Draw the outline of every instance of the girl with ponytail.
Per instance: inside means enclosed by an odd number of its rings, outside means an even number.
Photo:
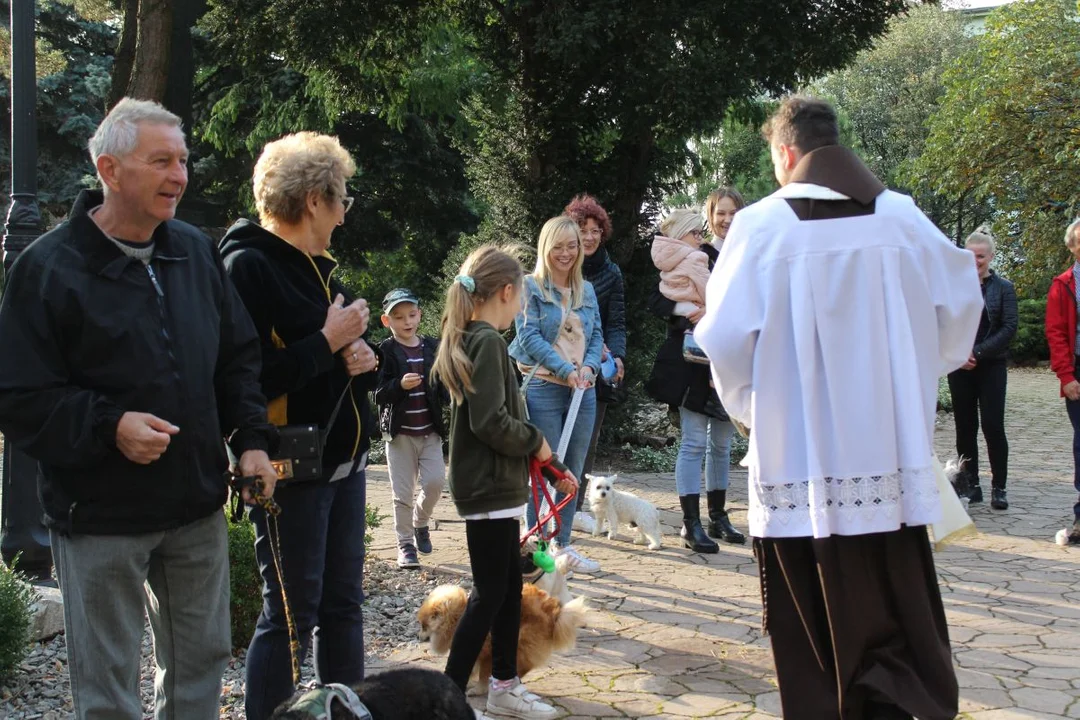
[[[463,691],[489,632],[491,636],[493,664],[487,703],[489,713],[529,719],[555,718],[559,711],[525,689],[518,676],[516,662],[520,620],[522,581],[519,543],[520,523],[528,498],[529,458],[547,461],[553,454],[542,432],[525,420],[524,406],[502,333],[511,326],[521,309],[523,270],[518,260],[506,250],[486,245],[470,254],[448,290],[442,321],[440,346],[433,369],[434,376],[448,389],[452,399],[450,428],[448,481],[453,501],[464,520],[474,586],[452,642],[445,671]],[[572,475],[554,485],[559,492],[571,492],[577,485]]]

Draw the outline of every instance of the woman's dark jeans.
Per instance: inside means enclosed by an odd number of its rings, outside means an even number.
[[[356,684],[364,679],[364,646],[362,620],[366,482],[365,472],[360,470],[339,481],[302,483],[279,486],[274,495],[283,512],[278,517],[282,563],[287,596],[298,627],[302,661],[314,633],[315,672],[318,683]],[[266,513],[256,507],[249,512],[256,531],[256,554],[264,584],[263,607],[246,658],[246,713],[248,720],[265,720],[280,703],[293,696],[288,630],[267,529]]]
[[[993,487],[1004,490],[1007,482],[1009,449],[1004,426],[1007,375],[1007,364],[1003,360],[983,362],[970,370],[958,370],[948,374],[948,382],[952,398],[956,433],[956,452],[967,459],[965,470],[972,483],[979,484],[978,434],[981,419],[983,434],[986,441]]]

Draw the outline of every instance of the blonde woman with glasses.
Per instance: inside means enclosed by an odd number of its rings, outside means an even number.
[[[585,389],[563,461],[575,477],[581,477],[594,425],[596,409],[595,381],[599,373],[604,341],[598,304],[592,284],[584,280],[582,268],[585,256],[578,224],[573,218],[564,215],[548,220],[540,232],[535,271],[525,278],[523,312],[515,319],[516,336],[508,350],[527,380],[526,403],[530,422],[540,428],[551,446],[558,448],[575,390]],[[570,544],[576,504],[570,501],[560,514],[561,523],[556,552],[567,556],[570,569],[582,573],[596,573],[601,568],[598,563],[578,553]],[[536,524],[537,510],[530,501],[526,518],[530,526]]]

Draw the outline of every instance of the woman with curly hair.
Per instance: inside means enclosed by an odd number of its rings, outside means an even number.
[[[599,438],[608,404],[614,401],[616,388],[622,383],[625,372],[626,344],[626,331],[624,297],[625,288],[621,269],[610,257],[604,245],[611,235],[612,227],[608,214],[593,196],[580,193],[566,207],[563,212],[578,223],[585,257],[582,269],[585,280],[592,283],[598,302],[604,343],[603,360],[613,357],[617,369],[615,376],[609,380],[600,377],[597,387],[596,417],[583,470],[586,474],[592,472]],[[585,493],[578,493],[577,508],[580,515]],[[581,515],[581,519],[587,526],[592,517]]]

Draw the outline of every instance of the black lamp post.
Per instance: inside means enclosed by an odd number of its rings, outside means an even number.
[[[11,69],[12,167],[11,201],[3,241],[3,266],[6,273],[21,251],[40,235],[42,223],[37,203],[36,166],[37,162],[36,123],[35,16],[35,0],[11,0],[10,32],[12,53]],[[47,579],[51,576],[52,558],[48,533],[42,524],[42,511],[36,492],[37,463],[5,442],[2,469],[2,505],[0,509],[0,553],[7,564],[19,554],[19,569],[36,579]]]

